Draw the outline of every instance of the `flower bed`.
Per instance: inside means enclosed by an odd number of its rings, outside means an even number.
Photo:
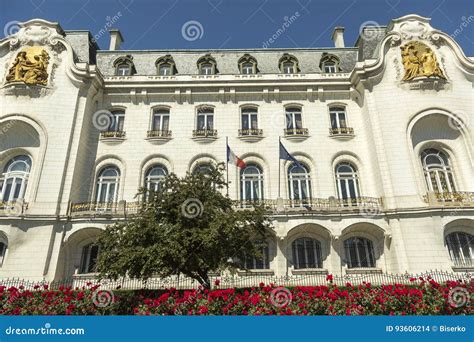
[[[378,286],[373,286],[369,283],[354,286],[348,283],[343,286],[338,286],[332,283],[332,277],[328,275],[328,285],[320,286],[286,288],[262,284],[258,287],[249,289],[219,289],[209,290],[201,289],[182,291],[171,289],[164,291],[140,290],[141,291],[100,290],[97,285],[88,284],[86,287],[73,289],[65,287],[50,290],[46,285],[30,290],[22,288],[0,286],[0,299],[2,306],[0,314],[7,315],[102,315],[109,314],[162,315],[454,315],[471,314],[471,298],[474,288],[474,283],[463,283],[456,281],[449,281],[441,285],[430,279],[412,279],[412,285],[395,284]]]

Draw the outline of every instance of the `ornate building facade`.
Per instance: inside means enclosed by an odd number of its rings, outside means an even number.
[[[473,271],[474,233],[474,58],[466,56],[451,36],[433,28],[427,18],[411,15],[392,20],[387,27],[365,27],[354,47],[345,47],[342,27],[333,31],[334,48],[294,49],[135,51],[120,51],[121,33],[112,29],[110,50],[99,50],[88,31],[63,31],[59,24],[37,19],[22,23],[19,32],[0,41],[0,259],[0,276],[51,280],[91,274],[99,250],[94,243],[99,231],[115,220],[124,220],[137,209],[135,194],[140,186],[155,187],[166,174],[202,171],[226,159],[226,141],[247,166],[242,169],[229,165],[229,194],[243,210],[258,202],[268,207],[274,221],[274,233],[258,260],[250,260],[246,266],[254,272],[279,275],[323,273],[342,274],[389,272],[417,272],[436,269],[454,272]],[[280,160],[280,142],[297,161]]]

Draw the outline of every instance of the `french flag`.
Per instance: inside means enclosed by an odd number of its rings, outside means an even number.
[[[230,148],[228,144],[227,145],[227,162],[233,164],[242,169],[246,167],[247,166],[245,162],[236,155],[234,153]]]

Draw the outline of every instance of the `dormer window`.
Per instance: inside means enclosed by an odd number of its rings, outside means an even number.
[[[115,70],[115,74],[118,76],[130,76],[136,74],[136,71],[133,62],[133,56],[129,55],[126,56],[122,57],[120,57],[115,60],[114,64]]]
[[[215,60],[209,55],[205,55],[198,60],[198,66],[199,74],[202,75],[213,75],[218,73],[216,64],[217,65]]]
[[[177,72],[173,58],[169,55],[165,55],[167,56],[162,57],[157,60],[156,64],[158,75],[163,76],[171,76],[176,74]]]
[[[256,59],[248,54],[245,54],[244,56],[240,58],[238,63],[240,72],[242,74],[255,74],[258,72]]]
[[[324,53],[322,57],[319,65],[322,72],[327,73],[336,73],[340,71],[340,62],[338,57],[333,55],[331,55]]]
[[[282,58],[280,59],[279,66],[281,72],[285,74],[291,74],[298,73],[299,71],[298,60],[293,56],[288,54],[284,54]]]

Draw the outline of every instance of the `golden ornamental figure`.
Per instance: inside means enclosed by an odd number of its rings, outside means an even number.
[[[446,77],[440,67],[435,54],[430,47],[420,42],[414,41],[408,43],[401,47],[402,62],[405,70],[405,73],[402,79],[404,81],[412,80],[418,77],[435,77],[447,80]]]
[[[47,85],[48,78],[48,74],[47,70],[50,58],[48,54],[44,49],[37,47],[29,47],[18,53],[8,72],[6,79],[6,83],[18,82],[22,82],[29,85]]]

